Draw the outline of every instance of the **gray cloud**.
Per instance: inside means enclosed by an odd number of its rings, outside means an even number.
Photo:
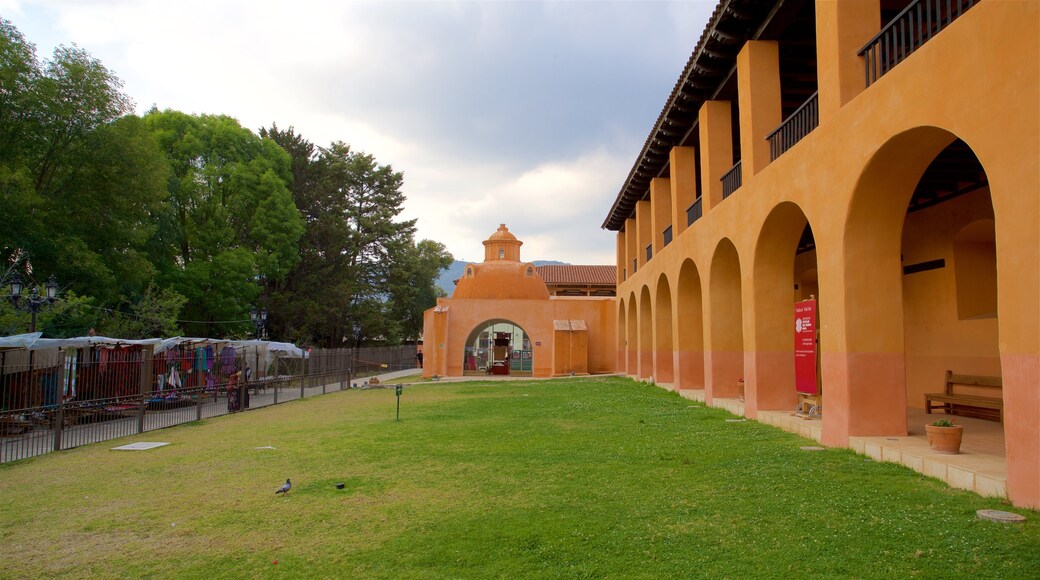
[[[576,263],[613,263],[614,236],[598,228],[714,7],[714,2],[445,2],[223,1],[46,3],[0,0],[0,9],[47,56],[56,44],[75,42],[99,58],[125,81],[125,88],[143,110],[151,106],[236,116],[246,126],[291,125],[317,145],[340,139],[405,173],[406,217],[418,217],[419,236],[444,242],[458,258],[481,259],[481,242],[503,221],[524,242],[524,260],[555,259]]]

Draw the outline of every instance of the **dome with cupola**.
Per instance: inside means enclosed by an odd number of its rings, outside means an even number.
[[[459,299],[548,299],[549,295],[547,287],[533,264],[520,261],[520,247],[522,243],[508,229],[505,224],[501,224],[497,230],[483,244],[485,248],[485,262],[468,264],[453,293],[452,298]]]

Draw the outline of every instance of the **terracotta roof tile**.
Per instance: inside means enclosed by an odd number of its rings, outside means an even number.
[[[539,274],[547,285],[603,285],[616,286],[617,266],[610,265],[545,265],[536,267]]]

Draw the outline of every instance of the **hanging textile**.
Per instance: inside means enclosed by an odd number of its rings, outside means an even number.
[[[233,346],[225,346],[220,353],[220,373],[226,376],[232,374],[237,370],[236,359],[236,352]]]

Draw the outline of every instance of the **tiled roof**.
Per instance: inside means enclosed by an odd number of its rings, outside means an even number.
[[[670,148],[683,143],[685,136],[698,125],[698,111],[705,101],[718,98],[718,93],[735,72],[736,58],[745,41],[758,37],[760,27],[783,2],[776,0],[769,2],[761,0],[718,0],[718,3],[685,67],[673,89],[602,225],[604,229],[618,231],[623,227],[625,220],[633,215],[636,202],[646,197],[651,178],[661,176],[663,166],[668,165]]]
[[[547,285],[552,286],[557,285],[603,285],[616,286],[617,267],[612,265],[544,265],[536,267],[539,274]]]

